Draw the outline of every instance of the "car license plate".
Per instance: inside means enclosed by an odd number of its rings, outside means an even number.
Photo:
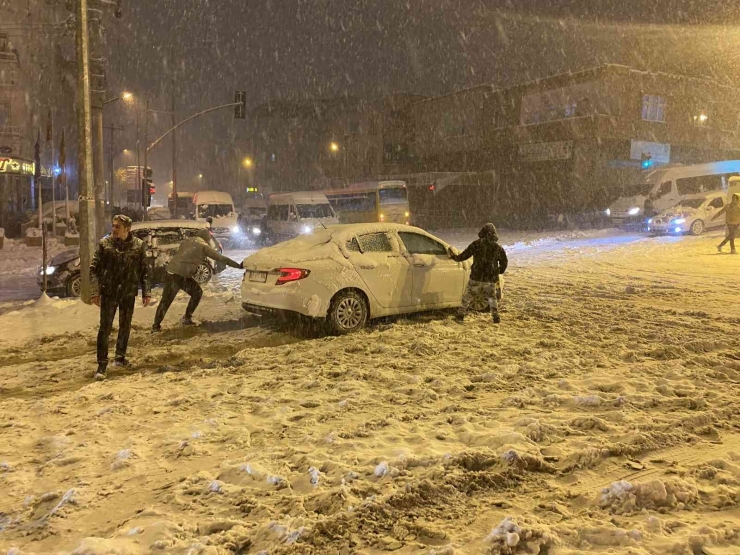
[[[258,282],[265,283],[267,279],[267,272],[249,272],[249,280],[253,282]]]

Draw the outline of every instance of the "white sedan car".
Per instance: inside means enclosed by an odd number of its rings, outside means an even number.
[[[312,233],[260,251],[244,260],[245,274],[241,289],[242,305],[246,311],[262,314],[285,311],[315,318],[326,318],[334,333],[346,334],[360,329],[372,318],[459,306],[468,280],[472,260],[461,263],[450,260],[447,244],[419,228],[404,225],[379,223],[344,225],[316,230]]]

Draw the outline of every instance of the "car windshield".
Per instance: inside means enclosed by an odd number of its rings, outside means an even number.
[[[213,217],[214,218],[228,216],[233,212],[233,206],[229,204],[200,204],[198,207],[198,217],[201,218]]]
[[[247,215],[252,216],[261,216],[265,214],[266,214],[266,208],[258,207],[249,207],[247,211]]]
[[[407,202],[407,192],[405,188],[390,188],[386,189],[380,189],[379,191],[380,205],[394,204],[398,204]]]
[[[301,219],[313,219],[330,218],[334,216],[331,206],[328,204],[298,204],[297,206],[298,214]]]
[[[684,199],[679,202],[677,206],[679,207],[692,208],[697,209],[707,200],[703,198],[698,198],[696,199]]]

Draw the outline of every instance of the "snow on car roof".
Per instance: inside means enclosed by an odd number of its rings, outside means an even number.
[[[446,245],[442,240],[418,228],[401,224],[385,223],[364,223],[333,226],[326,229],[315,229],[312,234],[301,235],[295,238],[261,250],[247,258],[256,265],[263,268],[272,267],[287,263],[302,263],[327,259],[331,259],[340,264],[347,265],[346,261],[353,253],[347,249],[347,244],[353,237],[370,233],[377,233],[393,231],[399,232],[406,231],[413,232],[432,237]]]
[[[132,225],[132,230],[145,229],[176,228],[194,228],[199,229],[208,227],[208,223],[204,221],[182,220],[173,219],[171,220],[161,220],[141,222],[134,222]]]
[[[390,231],[403,232],[403,231],[419,233],[426,236],[435,237],[420,228],[402,224],[386,223],[362,223],[360,224],[349,224],[334,226],[329,229],[332,239],[340,243],[347,241],[357,235],[362,235],[370,233],[378,233]]]

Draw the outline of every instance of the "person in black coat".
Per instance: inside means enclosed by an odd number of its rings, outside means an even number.
[[[95,379],[105,379],[108,362],[108,342],[116,312],[119,312],[119,329],[115,355],[115,365],[120,366],[129,366],[126,356],[136,296],[140,288],[143,306],[148,306],[151,298],[144,242],[132,235],[131,231],[132,219],[124,215],[116,215],[112,221],[112,232],[99,242],[90,267],[91,287],[91,301],[100,308],[100,326],[97,341],[97,356],[98,366],[95,375]]]
[[[462,253],[455,255],[450,248],[450,257],[454,260],[460,262],[473,257],[473,265],[466,290],[462,298],[462,302],[457,315],[458,321],[463,321],[471,303],[476,296],[485,295],[488,301],[494,323],[499,324],[500,318],[495,288],[500,274],[504,274],[508,265],[508,261],[505,250],[498,243],[498,236],[494,224],[488,223],[483,226],[478,235],[479,239],[470,244]]]

